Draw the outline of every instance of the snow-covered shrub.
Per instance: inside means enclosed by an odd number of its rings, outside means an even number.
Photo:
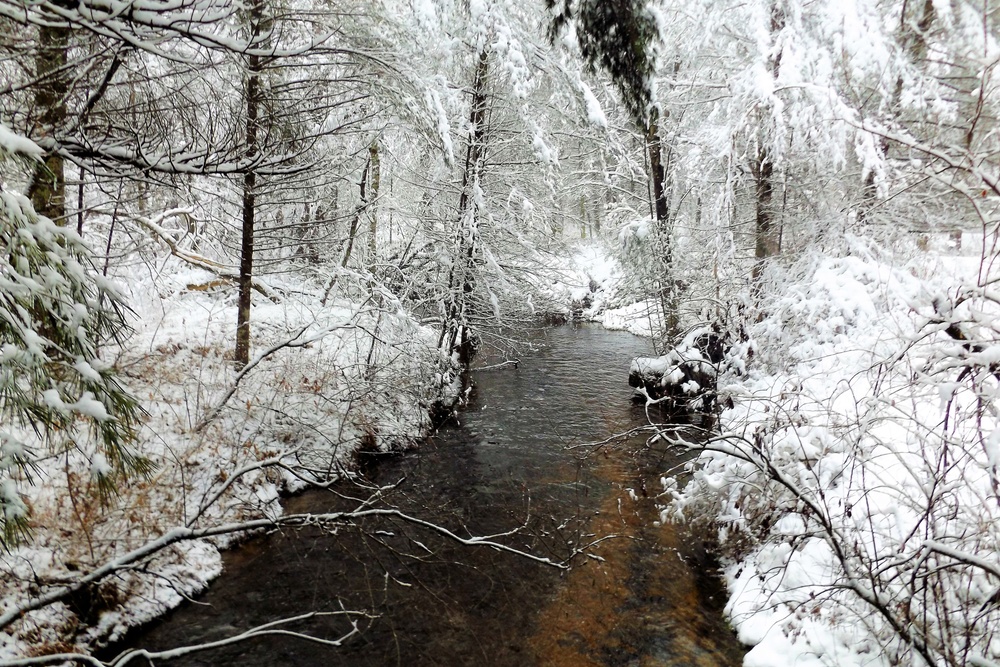
[[[89,251],[76,233],[36,214],[28,198],[4,188],[0,190],[0,315],[0,528],[0,543],[6,546],[28,529],[28,509],[17,487],[31,480],[34,457],[70,449],[80,450],[91,462],[91,475],[101,495],[113,493],[117,478],[150,471],[150,463],[131,448],[141,410],[133,396],[121,385],[112,366],[100,358],[99,346],[125,332],[124,306],[113,287],[91,268]],[[17,153],[37,154],[39,149],[0,126],[0,164]]]
[[[721,415],[721,435],[692,448],[703,450],[686,489],[667,484],[673,502],[664,517],[712,516],[733,561],[727,572],[733,597],[728,610],[744,641],[756,645],[746,664],[768,664],[776,651],[796,656],[796,664],[883,664],[990,665],[1000,659],[1000,560],[1000,501],[997,472],[1000,461],[1000,415],[997,411],[1000,350],[1000,294],[975,285],[976,261],[955,259],[931,269],[924,258],[906,266],[857,241],[838,256],[810,256],[801,260],[761,305],[766,316],[748,329],[758,351],[746,377],[727,380],[737,405]]]

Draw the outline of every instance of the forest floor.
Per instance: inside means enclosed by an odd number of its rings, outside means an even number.
[[[176,527],[210,527],[280,514],[279,495],[301,488],[311,479],[325,480],[353,470],[358,449],[385,451],[411,446],[431,428],[429,410],[436,399],[456,392],[454,365],[437,351],[437,333],[386,300],[340,298],[323,305],[316,285],[271,283],[281,299],[273,303],[256,295],[253,313],[253,351],[258,354],[277,347],[238,382],[232,359],[236,312],[233,286],[171,260],[159,264],[155,278],[150,266],[139,264],[115,276],[134,312],[134,333],[114,359],[126,383],[147,412],[135,449],[157,465],[150,477],[124,484],[110,504],[98,502],[85,447],[66,442],[41,459],[32,484],[24,486],[33,515],[31,541],[0,555],[0,612],[7,612],[48,588],[92,571]],[[28,613],[0,636],[0,659],[82,649],[118,638],[130,627],[149,621],[204,588],[221,570],[220,551],[235,538],[226,536],[180,542],[162,551],[138,572],[126,568],[87,594]]]

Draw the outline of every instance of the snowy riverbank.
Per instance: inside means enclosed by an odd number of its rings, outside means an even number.
[[[203,528],[279,515],[279,494],[302,487],[307,480],[329,480],[353,468],[358,449],[386,451],[407,446],[428,432],[431,403],[455,388],[452,362],[437,352],[437,332],[421,325],[384,293],[357,302],[342,298],[321,304],[322,289],[310,284],[274,284],[276,303],[261,299],[253,311],[253,353],[264,357],[238,380],[231,359],[236,313],[229,286],[171,259],[160,263],[155,281],[141,262],[121,269],[116,278],[134,312],[134,332],[123,349],[105,351],[115,359],[126,384],[147,411],[135,448],[157,466],[149,478],[128,483],[106,508],[101,506],[94,491],[93,461],[72,445],[40,460],[31,484],[22,485],[32,512],[32,540],[1,555],[0,613],[10,613],[32,598],[110,563],[177,527]],[[220,552],[231,536],[182,541],[143,561],[138,569],[130,567],[64,600],[27,613],[0,635],[0,660],[90,647],[119,637],[126,629],[156,617],[206,586],[221,570]]]
[[[715,436],[689,468],[692,482],[683,488],[665,477],[662,519],[691,521],[717,531],[730,598],[726,613],[741,642],[749,647],[744,667],[872,666],[921,661],[994,666],[1000,656],[1000,605],[996,604],[1000,567],[995,555],[1000,549],[1000,414],[997,409],[1000,299],[989,287],[990,267],[980,259],[982,239],[966,233],[963,252],[944,234],[917,240],[904,237],[890,250],[864,239],[847,237],[771,272],[759,309],[763,316],[738,323],[744,334],[731,339],[719,386],[724,409]],[[586,316],[608,326],[647,336],[659,325],[644,302],[611,308],[614,280],[595,279],[602,287]],[[590,257],[593,276],[615,276],[614,264]]]
[[[746,363],[747,373],[725,377],[722,388],[736,404],[721,415],[720,436],[692,467],[694,481],[679,492],[671,481],[666,490],[675,499],[663,517],[712,517],[729,560],[725,573],[731,596],[727,612],[741,640],[750,647],[745,667],[892,665],[945,655],[966,664],[997,664],[1000,617],[995,600],[1000,571],[996,556],[1000,542],[1000,505],[997,494],[1000,434],[996,406],[996,319],[1000,311],[995,294],[979,287],[981,264],[975,242],[965,255],[947,248],[943,234],[929,251],[914,248],[894,253],[853,238],[837,251],[805,255],[787,270],[773,273],[761,321],[748,324],[747,339],[736,343],[732,354]]]

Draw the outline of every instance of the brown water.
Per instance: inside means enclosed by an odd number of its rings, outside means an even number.
[[[458,425],[447,426],[417,450],[372,464],[367,472],[374,484],[401,483],[386,502],[464,535],[517,532],[497,540],[562,561],[577,547],[608,536],[565,571],[484,547],[462,546],[420,528],[384,518],[328,531],[317,529],[290,530],[257,538],[225,555],[225,572],[202,597],[127,640],[127,645],[162,649],[222,638],[263,623],[312,611],[364,610],[367,616],[354,618],[359,631],[338,648],[287,636],[268,636],[170,662],[187,665],[448,665],[667,666],[740,665],[743,652],[721,617],[723,597],[701,540],[672,525],[658,526],[654,497],[660,475],[678,463],[670,454],[644,446],[642,438],[592,452],[570,446],[595,441],[644,423],[642,408],[631,401],[626,374],[631,357],[651,352],[643,339],[593,326],[565,326],[541,330],[534,339],[538,349],[522,356],[519,368],[473,374],[477,387]],[[322,512],[351,506],[343,495],[364,496],[365,491],[345,484],[334,493],[315,491],[287,501],[288,512]],[[288,628],[333,640],[349,632],[351,625],[340,615],[298,622]]]

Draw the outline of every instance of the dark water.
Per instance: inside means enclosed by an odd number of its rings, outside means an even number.
[[[465,547],[418,526],[383,518],[335,528],[288,530],[258,538],[225,556],[225,572],[202,597],[128,640],[127,646],[163,649],[220,639],[268,622],[309,612],[363,611],[365,615],[312,617],[281,627],[333,641],[355,631],[341,646],[322,645],[289,635],[270,635],[171,661],[172,665],[574,665],[740,665],[742,652],[721,618],[722,596],[700,542],[674,526],[657,526],[654,499],[660,473],[677,463],[667,453],[643,446],[642,438],[590,453],[569,446],[596,441],[645,423],[641,407],[632,403],[626,380],[629,359],[651,351],[642,339],[592,326],[565,326],[541,330],[534,339],[538,349],[521,357],[520,367],[474,374],[476,389],[459,425],[448,426],[414,452],[380,461],[367,471],[373,485],[400,484],[383,502],[467,536],[506,533],[496,541],[562,562],[580,545],[613,535],[574,559],[568,572],[486,547]],[[371,491],[346,484],[331,492],[311,492],[288,500],[287,512],[321,512],[349,508]]]

